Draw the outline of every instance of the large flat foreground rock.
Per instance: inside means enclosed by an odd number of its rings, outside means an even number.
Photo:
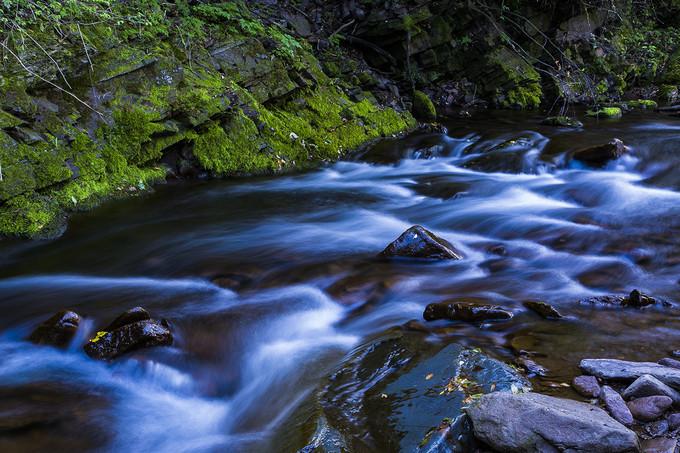
[[[533,393],[514,394],[509,392],[497,392],[482,396],[478,401],[465,409],[472,423],[475,436],[495,450],[505,452],[554,452],[613,453],[636,452],[640,451],[637,435],[615,420],[600,408],[589,404]]]

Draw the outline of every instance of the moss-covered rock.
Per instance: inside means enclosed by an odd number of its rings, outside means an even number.
[[[579,128],[583,127],[583,123],[574,118],[566,116],[552,116],[544,119],[540,124],[547,125],[556,127],[573,128]]]
[[[413,97],[412,113],[416,119],[426,122],[435,122],[437,119],[437,113],[434,104],[426,93],[419,90],[415,90]]]
[[[605,118],[614,119],[621,118],[623,114],[621,107],[604,107],[599,109],[587,111],[586,116],[590,117],[601,118]]]
[[[652,110],[658,108],[657,102],[653,100],[643,99],[638,100],[634,100],[625,102],[629,108],[637,109]]]

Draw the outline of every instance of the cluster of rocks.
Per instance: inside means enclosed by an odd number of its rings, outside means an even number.
[[[580,394],[600,404],[620,423],[637,431],[642,441],[642,451],[674,453],[676,449],[678,436],[680,436],[680,412],[673,409],[680,409],[680,361],[670,358],[664,358],[657,363],[647,362],[635,362],[612,359],[586,359],[581,361],[580,368],[585,374],[574,378],[572,386]]]
[[[414,225],[401,234],[396,240],[391,243],[379,254],[379,258],[384,259],[452,260],[460,260],[465,257],[456,247],[446,240],[436,235],[422,226]],[[506,321],[512,319],[514,314],[511,310],[497,305],[482,303],[478,301],[464,300],[454,300],[429,304],[424,310],[423,317],[426,321],[444,320],[459,321],[479,324],[494,321]],[[597,296],[580,300],[579,303],[642,309],[647,307],[658,306],[667,307],[673,305],[668,301],[650,296],[635,289],[628,295],[615,295]],[[556,320],[564,317],[556,308],[546,302],[538,301],[524,301],[523,306],[545,319]]]
[[[169,323],[165,320],[158,320],[152,319],[149,313],[142,307],[136,307],[122,313],[109,324],[98,331],[83,347],[86,354],[94,359],[109,360],[139,349],[157,346],[167,346],[172,344],[173,338]],[[72,343],[80,326],[80,316],[72,311],[61,311],[39,325],[31,334],[28,339],[35,344],[47,345],[64,348]]]

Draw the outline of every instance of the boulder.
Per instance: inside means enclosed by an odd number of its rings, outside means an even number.
[[[533,311],[538,314],[542,317],[546,319],[558,319],[563,317],[558,310],[557,310],[551,305],[544,302],[536,301],[527,301],[523,303],[525,307]]]
[[[519,393],[497,392],[483,396],[466,409],[476,437],[497,451],[508,452],[553,452],[562,451],[592,453],[639,452],[637,435],[610,417],[605,411],[590,404],[533,393]]]
[[[675,404],[680,404],[680,393],[677,391],[671,388],[651,375],[642,375],[623,391],[623,398],[628,399],[663,395],[671,398]]]
[[[608,143],[587,148],[576,151],[572,154],[572,158],[593,167],[604,167],[609,161],[617,159],[624,155],[627,151],[627,148],[621,140],[617,139],[614,139]]]
[[[457,302],[453,303],[434,303],[427,306],[423,314],[425,320],[430,321],[444,319],[478,323],[486,321],[511,319],[514,314],[497,306],[480,304],[465,302]]]
[[[673,404],[673,400],[667,396],[649,396],[636,399],[628,402],[628,407],[634,418],[646,422],[653,421],[661,417]]]
[[[135,322],[148,320],[151,319],[149,314],[144,308],[140,307],[135,307],[128,310],[120,315],[116,318],[106,327],[102,330],[107,332],[111,332],[126,325],[131,324]]]
[[[92,358],[103,360],[108,360],[113,359],[128,352],[144,348],[156,346],[166,346],[171,345],[173,341],[173,337],[166,323],[162,323],[154,320],[144,320],[127,324],[111,332],[101,331],[84,346],[85,352]]]
[[[79,326],[80,318],[78,314],[72,311],[65,310],[58,313],[42,323],[33,331],[29,337],[29,341],[37,344],[54,346],[59,347],[67,347],[75,335]]]
[[[581,370],[588,374],[593,375],[606,380],[615,380],[632,381],[643,375],[650,375],[656,378],[662,382],[674,388],[680,388],[680,370],[664,366],[656,363],[648,362],[633,362],[614,359],[585,359],[580,362]]]
[[[572,382],[572,387],[581,395],[585,397],[592,398],[596,398],[600,395],[601,389],[599,384],[597,380],[594,376],[588,376],[582,375],[574,378]]]
[[[381,252],[380,256],[388,258],[398,257],[445,260],[446,259],[459,260],[463,258],[462,254],[456,250],[454,246],[444,239],[437,236],[420,225],[415,225],[407,230]]]
[[[658,302],[653,298],[645,294],[641,293],[639,290],[635,289],[630,294],[628,298],[623,301],[622,305],[627,306],[638,308],[642,308],[648,306],[656,304]]]
[[[620,394],[610,387],[608,386],[603,386],[600,393],[600,398],[605,407],[612,417],[625,426],[629,426],[633,424],[633,417],[629,409]]]

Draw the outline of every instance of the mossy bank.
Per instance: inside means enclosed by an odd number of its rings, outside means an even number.
[[[255,15],[244,2],[200,3],[177,2],[172,5],[154,1],[77,1],[48,5],[12,0],[2,10],[7,37],[4,65],[0,74],[0,161],[0,234],[7,236],[39,237],[59,235],[69,212],[88,209],[107,198],[137,194],[168,177],[200,174],[217,177],[273,173],[339,159],[344,153],[377,138],[409,131],[416,123],[409,112],[382,106],[368,93],[350,97],[341,82],[326,75],[309,42]]]

